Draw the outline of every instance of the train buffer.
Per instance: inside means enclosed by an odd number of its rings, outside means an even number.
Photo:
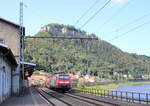
[[[12,96],[6,100],[1,104],[0,105],[1,106],[50,106],[44,98],[43,99],[41,95],[40,97],[40,95],[34,88],[30,87],[31,88],[26,89],[26,94],[25,92],[24,96]]]

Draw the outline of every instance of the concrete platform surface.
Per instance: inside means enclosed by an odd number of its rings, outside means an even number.
[[[1,106],[52,106],[49,104],[48,103],[36,90],[37,89],[32,88],[28,88],[26,91],[25,95],[23,96],[18,96],[20,97],[13,96],[9,98],[1,104],[0,105]]]

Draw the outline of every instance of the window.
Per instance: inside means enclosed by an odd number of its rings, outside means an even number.
[[[69,75],[59,75],[59,80],[69,80]]]
[[[4,45],[4,40],[1,40],[0,38],[0,43],[3,43]]]

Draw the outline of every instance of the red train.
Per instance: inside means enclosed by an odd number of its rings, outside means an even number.
[[[66,91],[70,90],[71,88],[71,79],[69,75],[67,74],[53,74],[55,75],[51,75],[47,78],[46,85],[47,87],[52,89],[61,90],[65,92]]]

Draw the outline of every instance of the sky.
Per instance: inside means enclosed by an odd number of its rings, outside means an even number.
[[[56,23],[68,25],[73,25],[77,28],[79,28],[88,32],[96,34],[99,38],[108,42],[126,52],[139,54],[140,55],[145,55],[150,56],[150,10],[150,0],[112,0],[102,10],[83,27],[81,27],[87,20],[101,8],[102,8],[105,3],[110,0],[24,0],[24,20],[23,22],[26,29],[26,36],[36,34],[42,26],[52,23]],[[1,0],[0,7],[0,17],[16,23],[19,24],[19,4],[20,0]],[[91,11],[86,12],[94,3],[96,4],[89,10]],[[82,19],[78,21],[78,19],[84,14],[85,14],[83,18]]]

